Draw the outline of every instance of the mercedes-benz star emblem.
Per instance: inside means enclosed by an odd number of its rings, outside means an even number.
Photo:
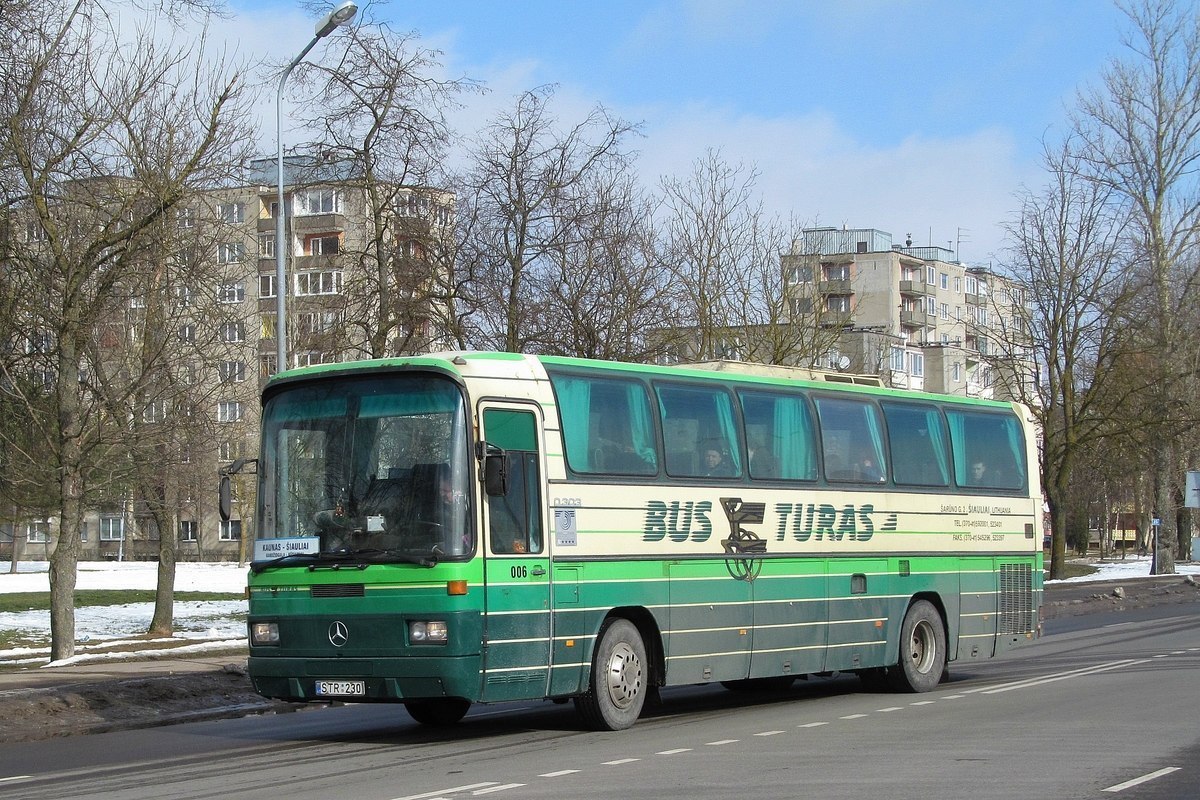
[[[342,621],[335,621],[330,626],[328,630],[328,638],[332,645],[336,647],[343,647],[348,641],[348,628]]]

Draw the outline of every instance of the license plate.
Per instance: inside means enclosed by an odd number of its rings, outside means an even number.
[[[365,696],[365,681],[315,681],[315,694],[319,696]]]

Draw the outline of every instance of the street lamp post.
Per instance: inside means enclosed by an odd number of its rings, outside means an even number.
[[[275,256],[276,260],[276,308],[277,372],[287,368],[286,317],[286,269],[285,262],[286,208],[284,200],[284,153],[282,141],[282,96],[286,81],[294,67],[305,57],[318,41],[331,33],[338,27],[350,21],[358,11],[357,4],[351,0],[344,0],[316,25],[314,37],[292,61],[283,72],[278,83],[276,99],[277,121],[277,191]]]

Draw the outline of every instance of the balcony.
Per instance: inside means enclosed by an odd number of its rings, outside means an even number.
[[[923,297],[933,293],[932,288],[922,281],[902,280],[899,285],[899,290],[902,295],[910,295]]]
[[[837,280],[822,280],[818,286],[818,291],[824,295],[852,295],[850,279],[839,279]]]
[[[346,227],[346,215],[339,213],[327,213],[323,214],[292,216],[291,221],[293,230],[298,233],[307,232],[343,232]]]
[[[900,315],[900,325],[910,327],[927,327],[934,324],[934,317],[922,311],[901,310]]]

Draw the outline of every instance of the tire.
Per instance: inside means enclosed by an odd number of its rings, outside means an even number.
[[[404,703],[407,711],[414,720],[423,725],[431,727],[445,727],[456,724],[464,717],[471,705],[471,701],[461,698],[431,698],[429,699],[409,700]]]
[[[887,669],[887,679],[895,691],[916,693],[932,691],[938,685],[946,668],[947,652],[945,626],[937,609],[928,601],[918,600],[909,607],[901,627],[899,663]]]
[[[646,699],[648,683],[648,665],[645,645],[636,627],[626,619],[613,619],[602,627],[593,659],[588,692],[575,698],[576,709],[588,727],[594,730],[618,731],[631,727],[639,717]]]

